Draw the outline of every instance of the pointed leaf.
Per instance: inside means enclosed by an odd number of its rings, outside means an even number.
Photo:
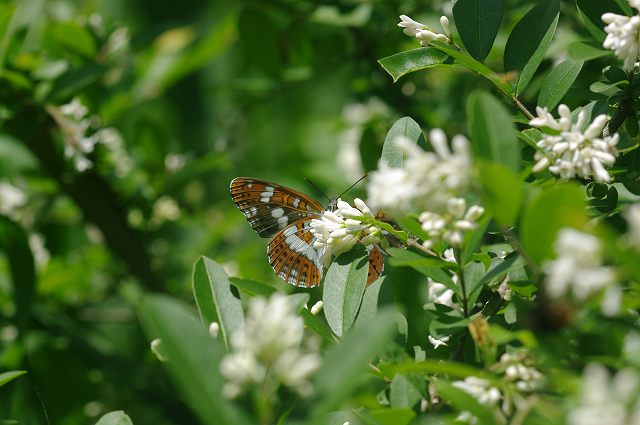
[[[141,302],[139,308],[139,316],[144,330],[149,340],[159,338],[162,343],[162,349],[168,358],[165,363],[179,390],[187,403],[206,425],[240,424],[249,423],[242,413],[237,410],[221,396],[224,381],[219,370],[219,362],[225,354],[224,346],[219,340],[212,338],[206,329],[195,318],[196,313],[179,302],[167,296],[161,295],[147,295]]]
[[[620,15],[630,15],[632,10],[623,11],[619,4],[614,0],[600,0],[596,1],[592,0],[576,0],[576,4],[580,15],[587,29],[598,43],[601,45],[604,40],[606,35],[603,29],[605,25],[601,18],[603,14],[608,12]]]
[[[402,52],[377,60],[383,68],[392,76],[394,83],[403,76],[410,73],[444,64],[450,56],[435,48],[429,47],[427,48],[420,48]]]
[[[229,348],[231,334],[238,329],[242,328],[244,324],[244,319],[241,301],[232,294],[229,279],[221,266],[214,261],[206,257],[202,257],[195,263],[193,274],[193,288],[194,296],[202,322],[206,326],[215,321],[219,323],[222,337],[226,347]]]
[[[489,93],[478,90],[470,95],[467,105],[467,114],[469,118],[469,132],[472,143],[473,152],[475,157],[502,164],[514,171],[518,171],[520,167],[519,144],[514,126],[510,116],[505,107]]]
[[[567,52],[570,58],[576,60],[588,61],[594,59],[605,56],[611,55],[614,53],[610,50],[607,50],[603,48],[601,43],[595,44],[597,43],[576,41],[570,44],[567,49]]]
[[[390,385],[390,396],[389,396],[392,407],[397,407],[412,408],[422,397],[419,390],[415,386],[404,374],[396,374],[393,379]]]
[[[404,159],[405,155],[396,145],[398,139],[405,138],[416,143],[422,134],[422,131],[419,125],[410,117],[403,117],[395,122],[387,134],[382,151],[381,158],[389,167],[402,167],[404,164]]]
[[[520,72],[516,85],[516,96],[527,86],[543,59],[550,44],[557,25],[559,14],[559,0],[544,0],[537,3],[516,25],[509,36],[505,49],[504,58],[505,72],[514,70]]]
[[[0,373],[0,387],[17,378],[27,373],[27,371],[21,370],[17,370],[15,371],[10,371],[2,373]]]
[[[517,173],[502,164],[478,160],[476,165],[478,169],[479,178],[482,191],[482,204],[500,225],[509,226],[515,224],[519,213],[523,195],[523,185]]]
[[[569,58],[552,69],[545,79],[541,88],[538,98],[538,106],[542,107],[546,107],[550,110],[554,108],[562,99],[576,79],[583,65],[583,62],[570,59]]]
[[[368,273],[368,255],[363,246],[357,245],[351,250],[335,259],[327,271],[324,280],[323,300],[325,316],[330,327],[337,336],[343,336],[353,324],[360,306],[364,292]]]
[[[501,23],[504,9],[504,0],[458,0],[453,7],[453,14],[457,30],[465,47],[471,56],[480,61],[484,61],[491,49]]]

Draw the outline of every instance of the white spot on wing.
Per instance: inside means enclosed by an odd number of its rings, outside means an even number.
[[[288,217],[286,216],[282,216],[277,219],[279,227],[280,228],[284,228],[288,223]]]
[[[301,198],[295,198],[294,202],[293,203],[294,208],[297,208],[301,200],[299,199]]]
[[[271,211],[272,218],[273,217],[277,219],[278,219],[284,216],[284,210],[281,208],[276,208]]]

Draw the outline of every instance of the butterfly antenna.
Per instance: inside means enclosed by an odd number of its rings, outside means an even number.
[[[355,186],[361,181],[366,178],[368,174],[366,174],[363,176],[354,183],[347,189],[340,194],[337,198],[339,198],[350,190]]]
[[[329,201],[332,201],[317,185],[312,182],[309,178],[305,177],[305,180],[312,186],[320,193]]]

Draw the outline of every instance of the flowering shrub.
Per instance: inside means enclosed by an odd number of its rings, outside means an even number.
[[[52,273],[46,291],[64,281],[66,269],[55,256],[61,244],[46,243],[63,225],[36,226],[42,216],[86,216],[89,222],[81,235],[95,245],[109,245],[143,284],[145,291],[115,272],[112,279],[94,275],[95,286],[123,280],[121,297],[134,307],[149,344],[145,366],[170,373],[172,402],[189,407],[188,419],[205,424],[533,424],[640,424],[640,127],[640,0],[543,0],[508,10],[504,0],[458,0],[443,14],[410,17],[398,9],[399,22],[387,21],[401,40],[378,61],[382,68],[372,80],[350,82],[355,92],[383,75],[398,84],[387,88],[389,97],[402,94],[404,104],[421,103],[425,91],[447,85],[454,74],[462,88],[411,117],[391,118],[397,112],[377,98],[345,107],[346,136],[330,166],[344,168],[326,179],[369,173],[358,195],[342,194],[323,211],[301,193],[247,177],[234,200],[253,227],[276,242],[267,254],[276,273],[265,278],[262,240],[244,238],[241,212],[232,211],[225,176],[239,153],[226,155],[230,143],[220,136],[211,156],[190,158],[173,152],[161,156],[159,171],[153,176],[118,130],[100,122],[132,98],[149,102],[223,44],[252,30],[260,20],[250,15],[218,23],[223,29],[189,51],[193,33],[183,27],[158,37],[141,62],[130,66],[129,32],[121,28],[105,29],[98,16],[73,26],[64,42],[83,56],[89,48],[101,72],[90,77],[108,86],[127,83],[128,72],[145,68],[128,94],[114,97],[99,113],[55,76],[35,88],[26,103],[16,108],[4,97],[0,116],[13,138],[22,140],[55,182],[70,196],[41,202],[37,215],[22,178],[0,179],[0,245],[6,252],[13,286],[0,301],[0,311],[12,320],[0,337],[19,348],[1,353],[0,387],[21,377],[32,364],[26,353],[40,344],[41,328],[55,309],[31,312],[37,272]],[[205,249],[208,236],[217,241],[211,258],[200,256],[193,269],[190,305],[164,294],[163,275],[175,270],[163,262],[171,254],[184,260]],[[365,28],[374,6],[364,3],[346,15],[331,6],[297,10],[277,24],[292,31],[303,14],[318,25]],[[14,67],[1,74],[20,95],[31,76],[55,74],[55,63],[44,70],[28,68],[49,59],[2,45],[0,55]],[[301,81],[310,70],[295,63],[316,46],[297,46],[294,38],[244,40],[246,45],[287,46],[288,71],[277,77],[288,83]],[[224,205],[205,211],[203,223],[184,227],[191,242],[179,244],[175,229],[201,202],[207,190],[225,192]],[[161,175],[176,176],[177,185],[207,166],[215,170],[215,183],[160,187]],[[247,74],[243,94],[273,89],[263,71]],[[20,122],[36,108],[48,143]],[[103,416],[97,424],[136,423],[136,417],[117,410]],[[80,342],[56,336],[61,328],[81,331],[64,320],[54,328],[53,350]],[[312,141],[304,145],[318,162],[334,151]],[[11,33],[12,10],[0,8],[0,30]],[[132,204],[125,212],[105,181],[111,181]],[[156,403],[159,392],[171,388],[161,375],[147,398]],[[103,414],[104,406],[86,403],[82,411],[92,418]],[[445,106],[450,109],[450,126],[429,113]],[[161,423],[172,409],[161,405],[149,423]],[[225,125],[243,115],[220,108]],[[385,143],[366,143],[382,126]],[[245,156],[278,155],[274,145],[256,154],[244,152]],[[134,390],[151,373],[146,370],[131,380]],[[64,202],[81,204],[81,210],[64,210]],[[86,344],[106,345],[101,333]],[[79,314],[83,320],[97,314],[88,307]],[[88,371],[92,380],[101,381],[103,372]],[[238,58],[229,53],[219,71]],[[171,275],[166,281],[184,282],[184,276]],[[295,288],[279,277],[312,288]],[[82,298],[81,290],[60,298]],[[113,323],[123,318],[109,309]],[[69,25],[50,30],[59,36]],[[15,307],[3,299],[15,295]],[[84,62],[75,57],[63,66]]]

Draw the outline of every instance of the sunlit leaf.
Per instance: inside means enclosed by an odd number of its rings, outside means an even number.
[[[122,411],[114,411],[106,414],[102,416],[96,424],[97,425],[133,425],[133,423],[128,415]]]
[[[570,59],[567,59],[552,69],[545,79],[539,93],[538,100],[538,106],[542,107],[546,107],[550,110],[554,108],[562,99],[574,82],[583,66],[583,62]]]
[[[10,371],[2,373],[0,373],[0,387],[17,378],[27,373],[27,371],[21,370],[17,370],[15,371]]]
[[[395,122],[387,134],[382,151],[381,158],[385,163],[391,167],[401,167],[404,165],[405,153],[396,146],[397,142],[401,137],[417,143],[422,133],[420,126],[410,117],[403,117]]]
[[[449,56],[436,48],[420,48],[398,53],[378,60],[380,64],[393,78],[394,82],[406,74],[425,69],[446,63]]]

